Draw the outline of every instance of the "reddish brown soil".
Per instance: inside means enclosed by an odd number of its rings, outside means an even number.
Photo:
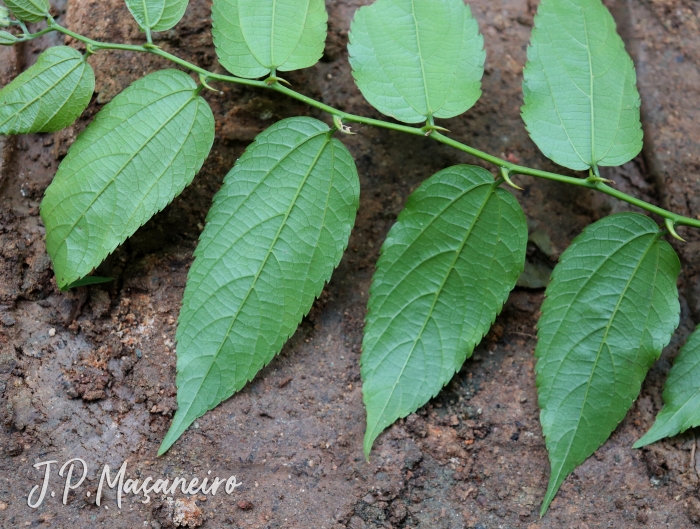
[[[358,362],[368,286],[380,246],[412,188],[442,167],[474,160],[429,141],[359,126],[357,136],[342,138],[357,160],[362,186],[361,208],[348,250],[333,279],[282,353],[244,390],[199,420],[164,458],[155,455],[175,407],[175,324],[189,264],[211,200],[227,171],[258,132],[282,117],[307,114],[326,119],[300,104],[266,92],[229,85],[206,95],[217,117],[217,139],[211,156],[193,185],[121,247],[99,270],[118,279],[113,283],[62,294],[55,287],[38,214],[39,201],[74,136],[100,108],[133,80],[167,64],[150,56],[104,51],[89,59],[97,73],[97,92],[84,118],[67,132],[0,139],[0,398],[0,527],[108,528],[171,527],[176,523],[213,528],[359,529],[364,528],[460,529],[569,528],[691,528],[700,522],[699,473],[694,432],[636,451],[630,445],[648,429],[661,405],[661,389],[676,350],[700,316],[700,237],[684,231],[690,243],[677,245],[685,270],[681,283],[683,318],[676,338],[652,370],[638,401],[608,442],[568,478],[544,520],[537,512],[548,479],[548,463],[539,425],[533,367],[535,325],[543,296],[542,281],[564,248],[586,224],[626,206],[579,189],[518,176],[524,191],[516,193],[528,216],[533,241],[528,252],[529,277],[513,293],[495,327],[450,384],[430,404],[388,430],[377,443],[369,464],[362,458],[363,410]],[[638,66],[646,135],[644,155],[606,175],[621,189],[688,215],[700,215],[700,4],[694,0],[610,0],[611,7]],[[519,116],[521,76],[535,0],[472,0],[489,51],[483,98],[467,115],[445,122],[455,139],[537,168],[554,169],[529,140]],[[378,117],[353,86],[345,49],[352,12],[366,0],[328,0],[331,30],[324,59],[312,69],[287,75],[296,89],[347,111]],[[147,505],[130,496],[119,510],[111,497],[99,508],[94,502],[101,465],[117,466],[127,458],[130,476],[178,477],[235,476],[244,484],[233,496],[155,498]],[[122,42],[143,41],[121,0],[70,0],[54,2],[55,13],[73,29],[98,39]],[[184,20],[176,29],[158,36],[157,44],[202,66],[219,70],[211,42],[208,0],[192,0]],[[54,472],[50,489],[57,493],[36,510],[27,508],[28,491],[43,475],[31,466],[37,461],[64,460],[82,456],[91,468],[88,481],[61,506],[62,483]],[[15,49],[0,49],[0,82],[4,84],[35,59],[43,47],[62,40],[54,37]]]

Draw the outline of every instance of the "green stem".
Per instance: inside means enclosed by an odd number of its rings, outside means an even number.
[[[423,137],[427,136],[433,140],[459,150],[508,171],[509,175],[521,174],[595,190],[658,215],[674,226],[682,225],[700,228],[700,221],[671,212],[638,199],[611,187],[599,178],[578,178],[539,170],[517,165],[464,144],[445,136],[436,130],[431,130],[428,135],[420,128],[350,114],[310,98],[276,82],[271,83],[212,73],[165,51],[150,43],[142,46],[98,42],[73,32],[55,22],[54,18],[48,18],[48,29],[31,36],[34,38],[50,31],[58,31],[90,46],[93,50],[110,49],[149,53],[162,57],[191,71],[200,74],[209,81],[220,81],[261,88],[276,91],[338,118],[342,121],[367,125]]]

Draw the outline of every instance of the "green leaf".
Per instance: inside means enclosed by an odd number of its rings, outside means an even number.
[[[528,54],[528,62],[524,71],[524,103],[522,115],[531,137],[545,155],[557,163],[575,170],[586,170],[591,167],[620,165],[634,158],[642,149],[642,134],[640,116],[640,98],[636,86],[636,76],[634,66],[617,32],[614,20],[600,0],[542,0],[539,6]]]
[[[352,24],[348,49],[356,83],[367,100],[379,111],[406,123],[419,123],[433,118],[448,118],[456,116],[471,108],[481,95],[481,80],[484,70],[485,52],[477,21],[472,17],[470,8],[461,0],[377,0],[374,4],[358,9]]]
[[[226,177],[222,188],[216,195],[188,277],[177,333],[178,376],[178,410],[158,453],[165,453],[193,421],[240,389],[277,354],[309,309],[340,260],[348,241],[359,203],[359,181],[353,158],[324,123],[310,118],[292,118],[281,121],[260,134]]]
[[[0,31],[0,45],[5,46],[10,46],[15,44],[19,40],[14,35],[8,32],[4,31]]]
[[[111,277],[87,276],[68,285],[61,289],[61,291],[67,291],[73,288],[75,288],[97,284],[101,284],[113,281],[115,279]]]
[[[180,21],[186,10],[189,0],[126,0],[127,7],[141,28],[156,31],[165,31],[172,28]]]
[[[410,414],[438,393],[459,369],[488,330],[523,270],[528,235],[526,219],[518,203],[511,194],[499,187],[490,173],[482,168],[461,165],[442,170],[429,179],[412,194],[384,243],[371,288],[361,361],[364,399],[367,410],[367,427],[364,446],[367,457],[376,437],[397,419]]]
[[[214,0],[212,9],[213,37],[219,59],[222,65],[234,75],[247,78],[258,78],[276,71],[289,71],[313,66],[322,56],[326,37],[328,17],[323,0]]]
[[[3,0],[5,4],[18,19],[28,22],[38,22],[43,20],[49,16],[50,5],[48,0]]]
[[[691,335],[676,360],[670,372],[664,388],[663,398],[665,404],[661,412],[657,415],[655,423],[649,431],[634,444],[634,448],[640,448],[664,438],[674,436],[685,431],[690,428],[700,426],[700,328],[697,328]]]
[[[551,476],[542,508],[543,515],[564,479],[605,441],[623,418],[637,396],[646,373],[668,342],[679,321],[680,308],[676,283],[681,264],[671,246],[660,238],[663,233],[650,218],[636,213],[621,213],[603,219],[588,227],[564,253],[553,273],[539,323],[536,372],[542,425],[551,464]]]
[[[110,102],[73,144],[47,191],[41,206],[41,216],[45,224],[47,250],[53,262],[58,286],[62,288],[87,275],[120,244],[156,213],[161,210],[189,184],[202,165],[212,146],[214,137],[214,118],[206,101],[197,95],[201,91],[189,76],[177,70],[164,70],[149,75],[137,81]]]
[[[73,48],[61,46],[50,48],[39,56],[37,62],[0,91],[0,134],[22,134],[40,132],[54,132],[70,126],[87,107],[94,91],[95,83],[93,71],[83,55]]]

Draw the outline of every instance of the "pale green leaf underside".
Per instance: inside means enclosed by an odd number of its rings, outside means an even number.
[[[189,0],[126,0],[127,7],[141,28],[148,29],[155,31],[165,31],[172,28],[180,21],[186,10]]]
[[[614,20],[600,0],[542,0],[539,6],[528,54],[528,62],[524,71],[524,105],[521,112],[531,137],[545,155],[560,165],[576,170],[584,170],[596,166],[618,166],[634,158],[642,149],[642,133],[640,117],[640,98],[636,86],[636,76],[634,66],[617,32]]]
[[[407,123],[425,122],[429,117],[448,118],[456,116],[471,108],[481,95],[481,80],[484,68],[485,53],[477,22],[472,16],[469,6],[462,0],[379,0],[358,10],[352,24],[348,49],[356,83],[366,99],[379,111]]]
[[[52,259],[58,286],[63,287],[83,277],[96,267],[120,244],[156,213],[161,210],[189,184],[202,165],[213,143],[214,135],[214,118],[206,101],[197,95],[197,85],[188,75],[176,70],[164,70],[149,75],[137,81],[107,104],[83,133],[77,138],[60,167],[41,204],[41,215],[46,227],[47,250]]]
[[[18,19],[29,22],[38,22],[43,20],[48,16],[50,7],[48,0],[3,0],[5,4]]]
[[[257,78],[267,75],[273,71],[289,71],[313,66],[322,56],[326,37],[328,17],[323,0],[214,0],[212,11],[213,37],[220,63],[234,75],[247,78]]]
[[[499,188],[488,171],[474,166],[460,165],[439,172],[429,179],[412,194],[383,246],[371,287],[361,362],[364,401],[367,411],[367,425],[364,448],[367,456],[377,436],[397,419],[410,414],[436,395],[459,369],[488,330],[523,270],[527,240],[527,223],[521,208],[511,194]]]
[[[640,390],[641,384],[650,366],[658,357],[678,324],[680,309],[676,285],[680,262],[669,244],[662,240],[658,226],[648,217],[634,213],[621,213],[603,219],[588,227],[564,253],[552,276],[538,325],[537,364],[536,368],[541,420],[551,465],[550,483],[542,507],[544,513],[564,479],[605,441],[624,417]]]
[[[37,62],[0,91],[0,134],[22,134],[40,132],[54,132],[70,126],[87,107],[94,91],[95,83],[93,70],[80,52],[70,47],[60,46],[50,48],[39,56]]]
[[[664,406],[651,429],[640,439],[635,443],[634,447],[639,448],[664,438],[673,436],[683,432],[690,428],[700,426],[700,330],[696,329],[681,350],[669,374],[663,393]]]
[[[359,181],[353,158],[324,123],[310,118],[292,118],[281,121],[260,134],[226,177],[222,188],[216,195],[189,274],[177,331],[178,409],[170,429],[161,446],[160,453],[166,452],[192,422],[240,389],[277,354],[309,309],[340,260],[349,238],[359,203]]]

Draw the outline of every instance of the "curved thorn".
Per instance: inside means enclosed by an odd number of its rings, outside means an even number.
[[[501,177],[505,180],[508,185],[518,190],[523,191],[524,191],[524,189],[520,187],[513,182],[510,177],[510,172],[508,168],[502,166],[499,168]]]
[[[208,89],[217,93],[221,93],[222,92],[212,87],[208,84],[208,77],[203,74],[200,74],[199,77],[200,81],[204,87]]]
[[[586,181],[592,183],[599,183],[614,184],[614,181],[610,180],[611,179],[602,178],[598,176],[590,176],[586,178]]]
[[[686,242],[677,232],[675,228],[675,223],[669,218],[665,218],[664,221],[665,221],[665,225],[671,235],[678,240],[684,242]]]
[[[264,82],[268,85],[273,85],[277,83],[283,83],[289,86],[293,86],[288,81],[280,77],[279,77],[272,75],[271,76],[267,78]]]
[[[435,131],[450,132],[450,130],[443,127],[432,124],[426,124],[425,126],[421,127],[421,131],[426,135],[424,136],[429,136],[431,133]]]

